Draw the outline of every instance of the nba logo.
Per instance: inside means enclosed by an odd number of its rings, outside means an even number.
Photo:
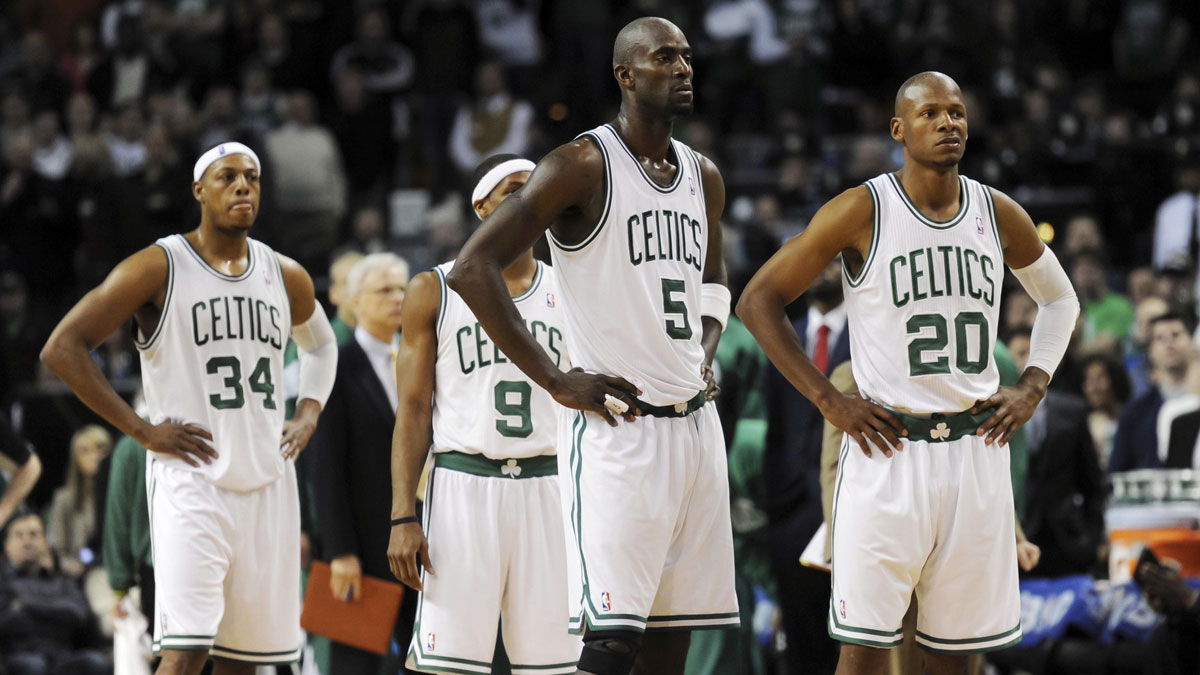
[[[977,216],[975,217],[976,224],[976,229],[978,234],[982,235],[984,232],[983,222],[981,217]]]
[[[434,632],[428,632],[426,639],[426,649],[429,651],[434,651],[435,649],[436,637]]]
[[[845,619],[846,617],[846,605],[844,600],[840,600],[840,613],[842,618]]]
[[[689,175],[688,178],[690,194],[692,195],[696,195],[696,191],[694,183],[692,176]]]
[[[612,608],[610,594],[607,592],[603,592],[600,594],[601,604],[601,609],[605,612],[610,612]]]
[[[264,272],[265,282],[268,286],[272,285],[272,277],[269,266],[264,268]]]
[[[555,294],[547,292],[546,295],[546,306],[553,309],[556,305]]]
[[[218,154],[222,156],[226,154],[226,151],[223,145],[219,146],[218,147]]]

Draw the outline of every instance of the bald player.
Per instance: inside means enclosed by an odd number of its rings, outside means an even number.
[[[724,182],[713,163],[672,138],[673,120],[693,111],[692,50],[681,30],[667,20],[643,17],[623,27],[614,44],[613,73],[623,96],[618,117],[550,153],[534,170],[525,186],[500,204],[465,245],[446,281],[465,301],[501,352],[565,408],[559,421],[558,452],[571,555],[570,629],[585,636],[577,672],[605,675],[682,673],[692,629],[732,627],[738,624],[725,450],[716,408],[707,404],[715,392],[709,369],[731,302],[722,257],[720,218],[724,204]],[[501,273],[544,233],[548,235],[574,371],[561,372],[524,327]]]
[[[199,227],[185,234],[167,236],[123,261],[64,317],[42,351],[41,358],[92,409],[151,452],[146,476],[156,587],[154,651],[162,654],[159,675],[197,675],[210,655],[217,661],[213,673],[249,675],[260,664],[297,662],[304,641],[299,625],[300,517],[293,460],[309,441],[334,380],[338,352],[328,320],[316,307],[312,280],[301,266],[248,236],[260,203],[260,164],[254,151],[239,143],[224,143],[203,154],[194,166],[192,192],[202,209]],[[110,386],[88,353],[132,316],[150,421],[144,421]],[[299,400],[294,418],[284,423],[283,355],[290,334],[300,348]]]
[[[945,74],[926,71],[907,80],[897,94],[890,135],[903,146],[904,167],[846,191],[822,207],[803,234],[785,244],[749,282],[737,311],[779,370],[844,433],[834,494],[832,592],[828,618],[830,635],[844,643],[837,673],[880,673],[888,650],[901,642],[901,622],[914,589],[918,599],[917,643],[926,649],[926,673],[966,673],[966,654],[1004,648],[1021,640],[1020,609],[1007,441],[1031,416],[1066,348],[1079,308],[1075,293],[1054,254],[1041,242],[1027,213],[1006,195],[957,173],[968,135],[967,112],[959,86]],[[843,283],[850,327],[853,370],[862,397],[840,394],[806,356],[783,311],[839,252],[843,255]],[[996,340],[1004,263],[1039,305],[1028,364],[1015,387],[1002,387],[991,352]]]

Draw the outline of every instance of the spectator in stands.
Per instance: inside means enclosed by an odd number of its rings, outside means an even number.
[[[1124,296],[1109,289],[1106,280],[1105,264],[1100,254],[1095,250],[1077,252],[1071,262],[1071,280],[1079,296],[1084,322],[1083,344],[1085,348],[1101,351],[1112,350],[1127,336],[1134,321],[1134,308]]]
[[[382,6],[365,10],[359,17],[356,40],[335,51],[330,68],[330,81],[336,83],[344,70],[353,69],[364,74],[366,90],[387,99],[404,92],[412,86],[415,74],[415,62],[411,51],[402,44],[392,39],[387,11]]]
[[[339,74],[335,82],[335,106],[330,117],[330,128],[337,140],[341,156],[354,159],[346,165],[348,186],[351,192],[350,201],[356,203],[364,199],[381,202],[386,190],[392,186],[392,176],[397,157],[397,144],[393,132],[392,115],[386,100],[367,91],[363,74],[353,69],[346,69]]]
[[[45,34],[35,30],[26,33],[22,49],[21,60],[16,69],[8,78],[10,84],[17,86],[24,92],[34,110],[50,109],[62,110],[72,90],[72,82],[60,69],[54,59],[50,45]]]
[[[197,142],[201,148],[210,148],[227,141],[234,140],[257,145],[256,140],[249,129],[243,127],[236,99],[236,95],[232,86],[218,84],[209,89],[205,98],[204,105],[199,117],[199,129],[197,133]]]
[[[242,69],[239,103],[240,115],[240,126],[258,137],[262,137],[278,124],[286,108],[286,98],[274,88],[270,78],[270,70],[258,61],[250,61]]]
[[[476,95],[474,101],[459,107],[451,133],[449,150],[456,165],[463,175],[469,175],[484,158],[497,154],[510,154],[524,155],[528,149],[530,127],[534,111],[528,102],[514,98],[508,91],[502,66],[496,62],[484,62],[476,72]]]
[[[1024,479],[1024,501],[1021,524],[1029,541],[1040,547],[1042,554],[1037,574],[1051,577],[1091,572],[1098,565],[1100,548],[1105,533],[1103,515],[1106,484],[1088,426],[1088,406],[1084,399],[1076,394],[1049,389],[1024,428],[1028,452],[1028,466]],[[1009,330],[1008,345],[1018,372],[1024,371],[1027,362],[1030,327],[1022,326]]]
[[[62,180],[66,175],[70,167],[72,156],[71,144],[61,132],[59,116],[56,110],[47,109],[39,112],[35,117],[32,129],[33,151],[33,170],[44,178],[54,181]]]
[[[259,26],[259,34],[257,58],[270,70],[272,84],[285,92],[311,85],[309,75],[312,64],[311,55],[293,48],[286,23],[280,15],[275,13],[266,13],[261,19]]]
[[[31,111],[29,101],[21,90],[14,86],[10,86],[3,94],[2,101],[0,101],[0,150],[6,159],[9,155],[13,140],[19,135],[27,134],[31,118]]]
[[[1166,300],[1156,295],[1150,295],[1137,304],[1135,308],[1135,325],[1124,345],[1124,364],[1131,383],[1131,396],[1136,399],[1149,390],[1155,375],[1148,359],[1148,351],[1150,340],[1150,322],[1155,318],[1169,312],[1169,306]]]
[[[1066,258],[1072,258],[1080,253],[1102,251],[1106,250],[1105,241],[1098,222],[1091,213],[1080,213],[1068,218],[1064,230],[1064,253]]]
[[[6,409],[11,398],[19,395],[21,386],[35,382],[37,371],[37,356],[45,337],[32,320],[27,285],[19,272],[10,269],[0,273],[0,405]],[[4,520],[0,518],[0,528]]]
[[[141,171],[125,180],[126,187],[138,200],[137,214],[140,220],[140,240],[125,243],[124,254],[131,254],[143,245],[160,237],[184,231],[199,218],[197,205],[189,192],[180,186],[188,186],[192,177],[188,167],[181,162],[179,153],[171,144],[168,130],[160,123],[154,123],[146,130],[145,141],[147,156],[146,163]]]
[[[5,416],[0,415],[0,455],[13,463],[16,468],[0,491],[0,530],[4,527],[30,492],[40,477],[42,469],[40,459],[33,451],[31,445],[14,431]]]
[[[517,92],[528,94],[536,85],[536,68],[543,58],[543,48],[539,23],[539,14],[535,5],[517,0],[478,0],[474,5],[480,42],[485,49],[494,55],[506,70],[513,74],[517,84]],[[494,152],[519,152],[510,150],[495,150]],[[590,83],[579,83],[581,87]]]
[[[143,135],[143,113],[140,103],[135,101],[123,105],[117,112],[113,133],[107,134],[106,139],[113,162],[116,176],[127,176],[135,173],[143,167],[146,161],[146,148]]]
[[[1154,295],[1156,282],[1153,269],[1149,266],[1141,266],[1130,270],[1125,283],[1127,297],[1135,308],[1145,299]]]
[[[1140,585],[1150,606],[1165,616],[1166,620],[1157,627],[1152,635],[1148,652],[1150,659],[1144,675],[1188,675],[1200,671],[1200,591],[1186,583],[1180,572],[1178,562],[1164,559],[1164,564],[1145,562],[1139,564]]]
[[[71,45],[70,50],[61,55],[59,62],[60,68],[70,79],[76,90],[82,89],[85,85],[92,69],[98,64],[101,58],[101,52],[96,27],[90,19],[81,19],[76,21],[71,34]]]
[[[93,649],[96,633],[96,620],[75,580],[59,571],[45,537],[41,518],[37,514],[25,513],[14,517],[7,527],[4,543],[5,560],[0,564],[0,663],[9,675],[110,675],[113,667],[109,659]]]
[[[316,101],[307,91],[296,91],[289,96],[287,119],[283,126],[268,134],[264,142],[271,172],[265,175],[265,180],[272,181],[282,229],[279,250],[295,258],[307,269],[322,269],[327,266],[330,252],[336,247],[341,219],[346,210],[347,192],[343,161],[334,138],[328,129],[316,121]]]
[[[1177,159],[1174,175],[1175,191],[1158,206],[1155,216],[1152,261],[1155,269],[1160,270],[1183,261],[1185,265],[1194,269],[1200,249],[1200,233],[1197,229],[1200,219],[1200,153],[1193,152]]]
[[[115,20],[115,43],[111,50],[96,64],[87,77],[86,88],[99,106],[105,111],[118,109],[141,99],[152,89],[162,85],[169,79],[166,65],[152,55],[146,44],[146,27],[141,13],[120,13]]]
[[[1082,363],[1084,381],[1082,392],[1089,409],[1087,423],[1102,471],[1107,471],[1118,420],[1131,395],[1130,379],[1122,363],[1109,354],[1096,354],[1085,358]]]
[[[102,426],[89,424],[76,431],[71,440],[71,452],[66,474],[66,484],[55,491],[50,508],[47,537],[52,549],[59,559],[62,570],[72,576],[80,576],[87,567],[96,561],[93,538],[98,530],[98,516],[94,497],[97,481],[108,479],[98,475],[100,463],[111,452],[113,445],[111,434]]]
[[[1120,417],[1109,462],[1109,471],[1117,472],[1162,466],[1158,452],[1159,436],[1157,426],[1159,412],[1164,402],[1183,396],[1186,392],[1185,386],[1189,365],[1193,355],[1192,338],[1193,321],[1186,315],[1174,311],[1151,319],[1148,359],[1156,374],[1154,383],[1149,391],[1131,402]]]

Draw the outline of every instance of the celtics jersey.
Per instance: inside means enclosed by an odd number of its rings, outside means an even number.
[[[848,310],[853,374],[861,392],[870,399],[889,408],[917,414],[960,412],[996,392],[1000,378],[991,353],[996,340],[1003,269],[1003,253],[995,218],[995,207],[988,187],[960,175],[960,209],[948,221],[936,221],[924,216],[908,197],[896,175],[884,174],[866,182],[873,201],[873,234],[869,255],[856,277],[844,269],[843,286]]]
[[[667,158],[678,167],[670,185],[656,184],[611,125],[603,125],[582,135],[592,138],[604,156],[605,206],[598,223],[581,243],[567,244],[547,232],[566,315],[567,336],[574,365],[589,371],[623,377],[642,389],[641,399],[654,406],[666,406],[689,400],[705,387],[700,372],[703,359],[700,293],[708,242],[708,224],[698,155],[685,145],[673,140]]]
[[[506,357],[489,338],[463,299],[446,285],[445,278],[454,265],[452,261],[434,268],[439,282],[441,300],[436,326],[437,343],[432,424],[434,453],[451,451],[483,455],[492,459],[521,458],[555,454],[558,406],[549,393],[537,385]],[[525,292],[512,298],[531,335],[561,370],[571,368],[565,337],[566,326],[552,268],[539,262],[532,283]]]
[[[155,242],[167,253],[168,271],[166,294],[158,325],[149,337],[140,332],[135,341],[140,353],[144,393],[152,424],[169,420],[198,426],[210,431],[218,457],[212,463],[194,468],[177,458],[156,454],[155,461],[168,462],[184,470],[200,472],[220,488],[238,491],[255,490],[285,475],[280,445],[284,415],[284,392],[275,385],[282,382],[283,356],[292,326],[289,303],[276,253],[263,243],[248,238],[248,263],[243,273],[232,277],[211,267],[182,235],[170,235]]]

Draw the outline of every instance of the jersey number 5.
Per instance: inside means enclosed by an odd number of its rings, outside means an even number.
[[[245,396],[242,383],[242,370],[240,360],[234,356],[211,357],[206,364],[206,372],[211,375],[220,374],[224,368],[229,370],[228,374],[223,379],[223,388],[232,390],[232,394],[227,396],[224,391],[209,396],[209,402],[215,409],[241,409],[245,403]],[[248,379],[250,390],[264,395],[263,408],[270,410],[277,409],[273,396],[275,389],[271,375],[270,360],[266,357],[260,358]]]
[[[933,336],[913,338],[908,347],[908,357],[911,376],[938,374],[949,374],[951,370],[949,356],[942,352],[949,344],[947,318],[940,314],[918,314],[911,317],[906,324],[907,335],[911,336],[921,334],[925,328],[934,328]],[[954,319],[956,347],[955,367],[961,372],[969,374],[983,373],[989,363],[990,353],[988,322],[984,313],[972,312],[960,312]],[[968,352],[968,330],[972,327],[978,328],[979,358],[971,359]],[[924,358],[926,351],[938,353],[931,359]]]
[[[692,329],[688,318],[687,307],[684,301],[675,299],[675,294],[684,294],[686,289],[684,280],[670,279],[661,279],[664,314],[668,315],[666,321],[666,332],[670,338],[678,340],[689,340],[692,336]],[[675,319],[669,315],[678,315],[680,319]]]

